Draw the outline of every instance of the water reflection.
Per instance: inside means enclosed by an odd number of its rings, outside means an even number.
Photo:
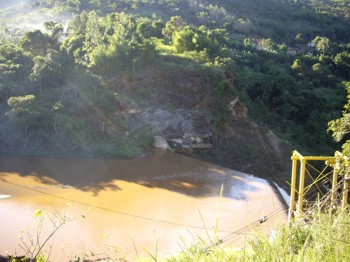
[[[53,261],[63,261],[88,251],[105,253],[109,246],[117,247],[135,255],[135,246],[139,253],[146,249],[152,251],[157,244],[157,251],[166,254],[179,250],[178,242],[189,244],[195,240],[192,236],[199,236],[206,239],[208,232],[212,238],[219,217],[219,226],[216,237],[232,236],[237,232],[243,233],[257,225],[266,227],[267,231],[280,218],[284,219],[283,206],[274,192],[265,180],[254,178],[248,175],[173,153],[153,151],[147,157],[128,160],[82,158],[48,158],[0,157],[0,196],[12,196],[0,198],[0,228],[1,232],[0,245],[0,254],[18,251],[18,236],[29,224],[33,224],[33,210],[40,209],[64,213],[77,218],[62,228],[55,238],[55,244],[52,251]],[[257,222],[261,216],[269,215],[268,223],[261,225]],[[223,185],[223,198],[219,195]]]
[[[204,197],[218,194],[222,183],[225,188],[223,197],[245,199],[245,190],[253,191],[256,189],[252,186],[247,188],[244,174],[220,167],[214,167],[210,164],[180,155],[162,151],[152,151],[147,157],[128,160],[104,159],[82,158],[37,158],[15,157],[4,157],[0,158],[0,170],[3,174],[0,178],[6,182],[6,173],[15,173],[21,176],[29,176],[34,178],[38,182],[45,185],[54,185],[64,188],[73,187],[80,190],[91,192],[98,197],[99,192],[105,190],[122,190],[113,180],[122,180],[135,183],[152,188],[162,188],[195,197]],[[234,191],[230,190],[234,186]]]

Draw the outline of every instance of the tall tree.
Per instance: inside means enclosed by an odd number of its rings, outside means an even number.
[[[38,84],[41,96],[43,95],[43,85],[45,88],[50,87],[54,87],[62,83],[64,79],[64,72],[66,71],[69,64],[65,60],[63,55],[59,52],[51,49],[48,52],[46,56],[42,57],[43,56],[38,56],[33,59],[34,65],[31,73],[29,77],[32,81]]]
[[[86,25],[85,39],[84,44],[84,48],[88,53],[90,52],[96,47],[102,43],[102,36],[100,30],[100,26],[99,19],[96,13],[97,12],[91,11],[88,15],[88,17]]]
[[[77,35],[81,35],[81,34],[85,35],[88,18],[88,15],[84,10],[81,14],[77,15],[75,15],[68,25],[67,34],[69,36]]]
[[[33,57],[38,56],[45,56],[47,52],[48,49],[52,49],[56,47],[55,43],[53,40],[53,38],[46,34],[44,34],[39,30],[33,30],[35,31],[26,32],[25,34],[19,43],[19,46],[31,54]]]
[[[322,37],[318,36],[312,41],[314,43],[317,50],[318,51],[323,55],[327,52],[330,46],[330,39],[326,37]]]

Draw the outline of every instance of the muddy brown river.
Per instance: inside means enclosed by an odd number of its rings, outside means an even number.
[[[50,257],[50,261],[65,261],[76,258],[126,258],[132,261],[139,257],[155,256],[163,257],[175,254],[201,238],[209,245],[219,239],[226,245],[237,247],[241,246],[245,239],[250,237],[253,228],[260,228],[268,234],[278,223],[286,221],[285,207],[276,192],[265,180],[177,154],[161,151],[152,151],[146,157],[128,160],[57,157],[53,158],[9,157],[0,156],[0,254],[32,255],[42,246],[42,253]],[[66,221],[46,243],[44,242],[62,221]],[[264,217],[268,220],[260,224],[259,219]],[[41,215],[34,217],[34,213],[41,210]]]

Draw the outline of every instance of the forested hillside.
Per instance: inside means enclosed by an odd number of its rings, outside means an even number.
[[[289,167],[289,156],[292,148],[311,153],[332,154],[337,147],[326,130],[329,121],[340,116],[346,97],[346,88],[350,88],[350,2],[346,0],[321,1],[275,0],[213,0],[133,0],[108,1],[96,0],[30,0],[24,1],[8,1],[0,6],[0,148],[2,152],[38,154],[62,153],[128,157],[138,156],[149,149],[154,135],[177,136],[193,132],[210,134],[211,149],[186,152],[216,163],[264,177],[279,177],[285,175]]]

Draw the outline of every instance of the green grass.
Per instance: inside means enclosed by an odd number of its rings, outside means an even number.
[[[138,262],[143,261],[190,262],[194,261],[203,262],[221,261],[219,262],[240,261],[293,261],[297,262],[302,261],[350,261],[350,216],[348,210],[329,203],[331,192],[328,192],[326,197],[316,203],[306,212],[293,220],[289,223],[280,224],[279,227],[268,236],[261,231],[257,231],[249,237],[243,247],[239,249],[231,247],[221,243],[214,232],[214,236],[208,236],[210,240],[209,242],[199,237],[196,240],[190,247],[185,247],[177,254],[173,256],[165,258],[158,258],[156,254],[149,253],[149,257],[138,258]]]
[[[274,237],[268,236],[260,232],[255,233],[242,249],[238,250],[230,247],[223,247],[215,245],[211,247],[206,246],[204,242],[200,240],[195,244],[189,248],[172,257],[156,260],[169,262],[212,261],[314,261],[350,261],[350,217],[347,211],[340,211],[335,213],[322,213],[315,214],[312,222],[306,222],[302,221],[281,225],[275,232]],[[156,261],[152,258],[143,258],[138,261]]]

